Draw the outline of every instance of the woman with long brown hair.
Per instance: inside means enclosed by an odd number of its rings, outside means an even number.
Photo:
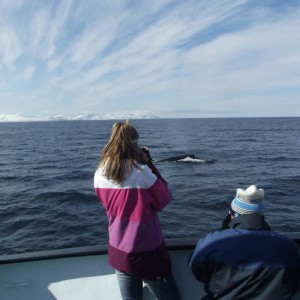
[[[167,184],[152,162],[148,149],[138,147],[138,131],[127,121],[114,124],[109,141],[104,148],[101,155],[100,162],[95,173],[94,180],[95,191],[106,211],[109,223],[109,238],[108,259],[110,264],[116,271],[118,278],[121,293],[123,300],[141,300],[143,292],[143,281],[157,300],[170,299],[175,300],[179,298],[175,282],[171,274],[171,261],[165,243],[157,213],[161,210],[173,199]]]

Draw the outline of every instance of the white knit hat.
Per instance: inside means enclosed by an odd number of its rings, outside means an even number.
[[[252,185],[245,190],[238,188],[237,191],[236,196],[231,203],[231,206],[232,210],[239,214],[248,214],[255,213],[263,215],[264,211],[264,206],[263,202],[264,196],[264,190],[262,189],[257,189],[256,185]]]

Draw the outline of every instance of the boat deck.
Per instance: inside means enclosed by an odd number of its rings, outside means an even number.
[[[116,300],[121,299],[116,276],[113,269],[107,264],[107,247],[93,246],[89,247],[67,249],[16,255],[0,256],[0,294],[2,300],[80,300],[84,299],[91,300]],[[173,271],[179,290],[179,292],[183,300],[193,300],[200,299],[204,294],[203,285],[194,278],[188,267],[187,262],[194,248],[197,239],[182,239],[178,240],[168,240],[167,244],[171,254],[173,266]],[[146,288],[144,290],[144,300],[154,299]],[[300,234],[294,234],[295,240],[299,243]],[[299,293],[292,299],[300,299],[300,293]]]

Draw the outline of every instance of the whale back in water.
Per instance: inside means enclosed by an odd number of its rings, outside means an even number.
[[[199,160],[200,159],[193,154],[184,154],[186,155],[174,156],[163,159],[158,160],[155,162],[175,162],[182,161],[186,159],[195,159]]]

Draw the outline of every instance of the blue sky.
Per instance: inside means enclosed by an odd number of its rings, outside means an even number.
[[[42,115],[47,114],[72,116],[82,114],[112,114],[118,112],[140,112],[169,117],[221,117],[300,116],[300,2],[285,0],[228,0],[193,0],[178,1],[164,0],[142,0],[138,1],[108,0],[0,0],[0,114]]]

